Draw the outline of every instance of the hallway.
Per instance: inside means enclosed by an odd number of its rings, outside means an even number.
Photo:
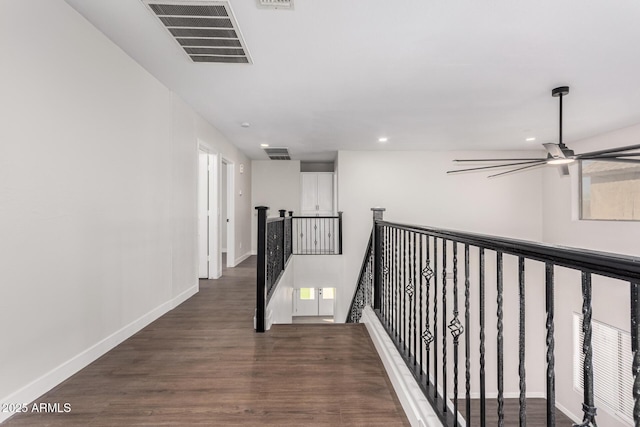
[[[277,325],[265,334],[255,334],[252,322],[255,303],[255,256],[235,268],[225,269],[223,279],[200,281],[200,292],[37,400],[38,403],[59,403],[61,412],[65,403],[71,404],[69,413],[29,413],[16,415],[2,426],[220,425],[224,426],[269,425],[288,426],[338,426],[342,425],[393,426],[409,425],[364,326],[363,325]]]

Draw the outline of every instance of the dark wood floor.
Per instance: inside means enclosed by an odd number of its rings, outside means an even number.
[[[404,426],[408,423],[364,326],[359,325],[277,325],[265,334],[254,334],[252,320],[255,303],[255,259],[248,259],[237,268],[224,270],[224,278],[214,281],[202,281],[199,293],[42,397],[36,402],[71,404],[71,412],[42,414],[34,413],[16,415],[6,422],[6,426],[116,426],[201,425],[245,426],[249,425],[310,426],[360,425],[365,426]]]

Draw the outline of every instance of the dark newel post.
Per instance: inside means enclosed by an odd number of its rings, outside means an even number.
[[[285,270],[286,263],[285,244],[285,222],[284,217],[285,219],[286,210],[284,209],[280,209],[279,212],[280,217],[284,219],[281,220],[282,226],[282,231],[281,235],[282,237],[280,246],[282,253],[282,268],[281,272]]]
[[[293,216],[294,212],[292,211],[288,211],[289,217],[290,217],[289,222],[289,234],[291,254],[289,255],[293,255],[293,244],[294,240],[293,233]]]
[[[339,238],[338,245],[338,254],[342,255],[343,253],[342,240],[342,234],[343,230],[342,221],[343,212],[339,210],[338,215],[338,240]]]
[[[264,206],[259,206],[255,208],[258,212],[257,237],[257,261],[256,316],[256,332],[265,332],[266,294],[266,224],[268,207]]]
[[[377,221],[383,221],[383,216],[384,208],[375,207],[370,209],[373,211],[373,222],[374,242],[373,246],[374,250],[373,257],[374,287],[374,310],[379,310],[381,306],[381,299],[382,265],[380,257],[382,252],[381,231],[380,233],[381,226],[377,225]]]

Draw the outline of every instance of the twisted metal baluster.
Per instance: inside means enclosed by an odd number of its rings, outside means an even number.
[[[526,382],[525,359],[525,261],[523,257],[519,257],[519,312],[519,387],[520,391],[519,398],[519,427],[526,427]]]
[[[430,346],[434,338],[430,331],[429,315],[430,293],[430,282],[433,275],[433,270],[430,265],[430,236],[426,235],[426,265],[422,272],[423,277],[426,279],[425,287],[426,285],[425,308],[425,331],[422,336],[422,337],[426,345],[426,359],[425,363],[426,367],[425,371],[426,375],[426,384],[429,385],[430,369],[430,355],[431,351]]]
[[[417,283],[416,270],[416,234],[414,231],[413,236],[412,252],[413,256],[412,271],[413,287],[414,297],[413,302],[414,304],[412,312],[413,320],[413,330],[412,328],[413,336],[413,353],[414,367],[416,366],[417,358],[417,351],[416,328],[416,311],[418,306],[417,301],[415,298],[415,288]]]
[[[402,282],[400,283],[404,289],[407,276],[407,234],[406,230],[402,230],[403,243],[402,244],[403,259],[402,276]],[[406,350],[406,292],[402,292],[402,332],[401,339],[403,350]]]
[[[399,323],[398,306],[397,289],[399,281],[399,242],[398,238],[399,230],[394,228],[394,250],[395,254],[394,269],[394,277],[395,279],[393,289],[393,307],[394,312],[393,317],[394,328],[393,328],[396,339],[398,337]]]
[[[389,229],[386,225],[382,228],[383,240],[383,300],[381,306],[381,310],[383,315],[382,318],[386,320],[388,317],[388,302],[389,268],[389,262],[388,239],[388,233]]]
[[[547,413],[546,418],[548,427],[555,427],[555,365],[554,348],[555,344],[554,337],[554,266],[550,263],[545,263],[546,277],[545,283],[546,295],[546,331],[547,329],[546,340],[547,351],[546,358],[547,362],[546,383],[546,393],[547,398],[546,405],[546,409]]]
[[[465,396],[465,404],[467,427],[471,427],[471,408],[470,385],[470,336],[469,331],[470,319],[470,282],[469,278],[470,274],[469,267],[469,245],[465,244],[464,248],[465,266],[465,331],[467,332],[465,335],[465,387],[466,391]]]
[[[485,255],[484,248],[479,248],[479,266],[480,270],[479,275],[479,290],[480,296],[479,300],[480,332],[480,403],[480,419],[481,427],[486,427],[486,394],[485,371]]]
[[[434,293],[433,294],[434,305],[433,316],[433,332],[434,352],[433,356],[434,376],[434,381],[433,383],[437,391],[438,377],[437,361],[438,359],[438,325],[437,321],[438,315],[438,300],[437,296],[438,282],[437,272],[438,258],[438,252],[437,243],[438,239],[434,236],[434,248],[433,253],[434,253],[433,276]]]
[[[634,426],[639,427],[640,425],[640,303],[639,299],[640,295],[640,284],[636,283],[630,283],[631,303],[631,341],[633,355],[632,372],[634,379],[633,389],[634,405],[633,412]]]
[[[413,298],[414,292],[411,272],[412,268],[411,261],[411,235],[408,231],[408,239],[405,235],[405,241],[407,257],[407,261],[405,273],[407,273],[405,291],[409,304],[407,316],[408,324],[406,332],[406,337],[407,345],[405,346],[408,358],[409,361],[411,356],[412,322]]]
[[[453,318],[449,325],[450,331],[453,337],[454,351],[454,425],[458,425],[458,366],[459,336],[465,331],[459,319],[458,302],[458,285],[457,252],[458,242],[452,242],[453,246]]]
[[[503,373],[504,369],[503,334],[504,329],[503,326],[503,254],[499,250],[496,254],[497,258],[497,353],[498,351],[497,367],[498,397],[497,395],[498,406],[497,410],[498,414],[498,427],[504,427],[504,382]]]
[[[422,306],[423,289],[422,291],[424,277],[421,273],[421,269],[419,274],[418,272],[418,281],[419,279],[418,288],[418,305],[419,309],[418,316],[418,322],[419,326],[418,335],[422,339],[423,329],[423,304]],[[424,235],[420,234],[418,239],[419,243],[419,256],[418,265],[420,269],[423,264],[423,236]],[[420,372],[421,376],[424,369],[423,358],[423,344],[421,340],[420,342],[418,351],[419,353],[419,358]]]
[[[583,301],[582,312],[583,318],[582,331],[584,335],[582,350],[584,356],[583,361],[583,375],[584,379],[583,396],[584,400],[583,405],[583,422],[580,424],[574,424],[575,427],[587,427],[592,426],[597,427],[596,418],[596,409],[594,401],[594,397],[592,347],[592,301],[591,274],[583,271],[582,274],[582,293]]]
[[[391,327],[392,307],[392,297],[393,275],[393,229],[390,227],[388,227],[387,244],[387,257],[388,261],[387,284],[387,309],[386,322],[389,327],[389,331],[392,331]]]
[[[442,249],[443,253],[442,264],[442,305],[443,303],[442,312],[442,343],[443,347],[442,352],[442,356],[443,364],[442,368],[443,378],[442,382],[443,394],[443,407],[442,412],[446,413],[448,409],[446,404],[447,398],[447,333],[446,335],[447,323],[446,313],[447,307],[447,282],[446,284],[447,276],[446,266],[447,264],[447,240],[443,238],[443,245]]]

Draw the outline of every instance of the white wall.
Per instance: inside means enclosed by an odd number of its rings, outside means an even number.
[[[279,215],[278,209],[282,209],[294,211],[294,215],[299,214],[300,206],[300,161],[294,161],[252,160],[252,179],[251,183],[252,193],[252,210],[257,206],[266,206],[270,207],[267,216],[274,217]],[[253,253],[257,252],[257,214],[254,209],[251,226],[252,244]]]
[[[344,266],[344,257],[341,255],[292,255],[295,262],[294,280],[293,282],[294,288],[302,288],[306,287],[313,288],[317,288],[330,287],[339,288],[343,282]],[[340,322],[345,321],[342,318]]]
[[[543,235],[544,241],[555,244],[640,256],[638,248],[638,236],[640,236],[640,222],[616,221],[578,221],[578,171],[573,169],[571,178],[560,178],[556,172],[550,168],[545,171],[543,183]],[[582,301],[580,279],[576,274],[561,270],[557,279],[556,310],[557,339],[556,343],[557,365],[557,401],[576,415],[581,415],[582,392],[573,391],[572,382],[573,351],[571,338],[573,333],[571,319],[573,312],[581,312]],[[593,318],[600,321],[626,331],[630,329],[629,301],[629,284],[594,276],[593,289]],[[640,140],[640,124],[580,141],[569,143],[570,147],[577,153],[592,151],[635,144]],[[598,424],[617,427],[625,425],[602,408],[598,408]]]
[[[248,166],[248,160],[224,139],[220,134],[61,0],[21,1],[0,2],[0,49],[3,65],[0,69],[0,115],[3,119],[0,131],[0,325],[13,325],[3,330],[0,351],[0,402],[31,401],[197,291],[196,200],[197,172],[197,138],[208,141],[229,157]],[[237,177],[238,186],[245,194],[236,198],[237,243],[249,250],[250,169],[245,167],[245,175]],[[11,414],[2,413],[0,421]]]
[[[454,169],[452,159],[488,156],[487,152],[430,152],[424,151],[382,152],[376,151],[364,152],[340,151],[338,155],[338,209],[343,211],[343,248],[345,255],[345,289],[339,292],[337,319],[345,315],[349,302],[344,299],[352,294],[372,225],[371,207],[378,206],[386,208],[384,218],[390,221],[504,236],[539,241],[542,235],[541,194],[541,176],[539,171],[515,174],[510,179],[487,179],[485,173],[471,173],[456,175],[447,175],[445,170]],[[501,151],[500,155],[508,156],[515,154]]]
[[[384,218],[390,221],[540,241],[542,236],[542,199],[540,171],[516,174],[507,179],[486,179],[486,173],[470,173],[458,175],[447,175],[445,171],[453,168],[452,158],[512,156],[510,152],[491,153],[483,152],[361,152],[339,151],[337,164],[338,180],[338,207],[343,213],[344,282],[337,290],[336,321],[343,321],[351,301],[372,225],[371,207],[380,206],[385,207]],[[538,266],[531,266],[527,275],[531,284],[527,289],[528,306],[527,325],[528,353],[527,368],[529,372],[528,391],[532,396],[541,394],[544,390],[543,374],[544,354],[544,324],[535,322],[544,311],[544,289],[533,283],[541,276]],[[495,389],[495,317],[496,307],[495,274],[495,254],[487,252],[487,292],[486,296],[487,328],[487,387]],[[505,348],[517,347],[518,328],[517,321],[518,300],[515,261],[506,257],[504,305],[505,315]],[[472,252],[472,321],[471,331],[473,354],[477,353],[478,343],[478,295],[475,263],[478,257]],[[505,352],[505,391],[512,394],[517,391],[517,352]],[[447,285],[451,305],[452,287],[451,280]],[[463,293],[460,287],[460,307],[463,307]],[[472,371],[476,379],[478,367],[473,364]],[[476,380],[471,392],[478,392]],[[449,304],[448,315],[450,321],[452,308]]]

